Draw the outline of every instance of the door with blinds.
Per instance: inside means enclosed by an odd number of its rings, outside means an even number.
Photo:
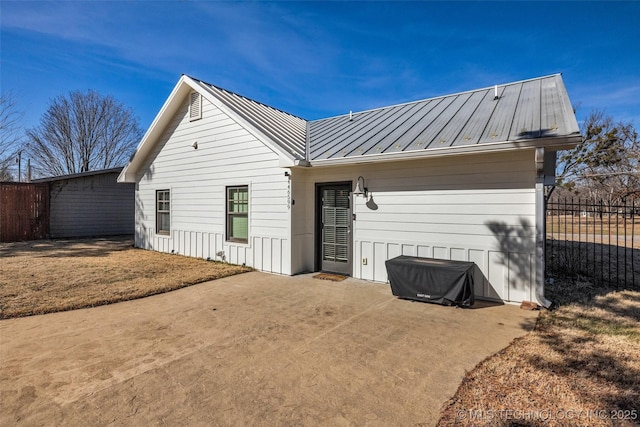
[[[352,226],[351,199],[350,195],[351,189],[351,183],[335,185],[323,185],[319,186],[320,218],[320,237],[319,241],[320,267],[322,271],[351,275],[351,266],[352,238],[351,230]]]

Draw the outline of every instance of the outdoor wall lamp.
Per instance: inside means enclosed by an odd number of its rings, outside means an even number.
[[[196,140],[192,145],[193,149],[197,149],[196,150],[198,149],[198,143]]]
[[[544,175],[544,160],[545,152],[544,147],[537,147],[535,151],[535,159],[536,171],[539,177]]]
[[[365,181],[362,175],[357,178],[355,190],[353,191],[353,195],[356,196],[363,196],[366,198],[368,193],[368,189],[365,186]]]

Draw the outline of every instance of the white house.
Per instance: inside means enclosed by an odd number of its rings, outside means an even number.
[[[528,80],[310,122],[196,79],[182,76],[140,143],[133,158],[118,177],[120,182],[136,182],[136,212],[135,239],[137,247],[244,264],[262,271],[288,275],[304,272],[331,271],[379,282],[387,281],[384,261],[401,254],[476,262],[487,280],[476,285],[476,297],[515,302],[534,299],[547,306],[543,288],[544,182],[554,182],[555,150],[571,148],[580,142],[579,128],[560,74]]]

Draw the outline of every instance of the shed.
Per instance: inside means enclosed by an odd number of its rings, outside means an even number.
[[[34,183],[45,183],[49,185],[49,237],[54,238],[70,238],[134,234],[135,196],[135,184],[129,183],[118,183],[117,179],[123,168],[114,168],[45,178],[33,180]]]
[[[476,298],[514,302],[537,299],[542,305],[550,304],[544,297],[544,184],[554,182],[556,151],[573,147],[582,139],[561,75],[557,74],[313,121],[306,120],[194,78],[182,76],[139,145],[134,156],[117,179],[136,184],[135,242],[138,247],[248,265],[263,271],[287,275],[316,271],[329,271],[378,282],[388,281],[384,261],[403,255],[476,262],[485,277],[475,287]]]

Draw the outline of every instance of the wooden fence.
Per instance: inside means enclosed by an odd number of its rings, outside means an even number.
[[[46,238],[49,233],[49,184],[19,183],[0,183],[0,242],[10,242],[41,239]]]

